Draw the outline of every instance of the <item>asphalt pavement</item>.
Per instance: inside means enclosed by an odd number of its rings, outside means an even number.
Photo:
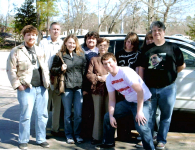
[[[0,52],[0,149],[18,149],[18,141],[19,119],[20,111],[19,104],[17,98],[17,94],[15,90],[13,90],[8,80],[5,68],[7,56],[8,56],[9,52]],[[166,150],[195,150],[195,133],[185,133],[169,132],[167,139]],[[49,138],[47,141],[50,145],[50,149],[55,149],[78,150],[95,150],[95,146],[90,144],[90,138],[84,138],[85,142],[80,144],[76,143],[71,145],[66,143],[65,137],[57,137],[51,136],[50,132],[51,118],[51,111],[50,116],[48,123],[47,130],[47,134]],[[140,141],[135,140],[137,135],[138,135],[136,131],[132,131],[132,136],[129,140],[125,142],[116,140],[116,147],[111,149],[121,150],[125,149],[126,150],[136,150],[135,144]],[[28,145],[28,149],[44,149],[36,144],[35,133],[35,126],[34,124],[35,120],[33,114],[31,121],[31,131],[30,141]],[[63,131],[63,126],[62,129]]]

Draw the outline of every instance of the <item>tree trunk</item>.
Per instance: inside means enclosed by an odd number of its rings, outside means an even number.
[[[154,9],[154,4],[155,0],[148,0],[149,5],[148,8],[148,24],[147,31],[151,30],[150,29],[150,26],[151,24],[154,20],[154,11],[153,7]]]
[[[42,38],[42,36],[43,36],[41,31],[40,28],[40,17],[39,8],[38,4],[39,0],[36,0],[36,8],[37,18],[36,22],[37,20],[37,24],[38,34],[37,44],[38,46],[40,42]]]

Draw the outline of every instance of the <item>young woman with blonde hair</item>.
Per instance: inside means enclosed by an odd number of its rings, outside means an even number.
[[[79,143],[83,142],[83,140],[80,136],[81,131],[82,111],[83,98],[82,93],[82,87],[84,72],[85,74],[86,62],[85,55],[79,44],[78,40],[76,36],[71,34],[65,38],[61,49],[63,61],[66,63],[62,65],[62,62],[58,56],[54,57],[53,63],[51,71],[52,75],[58,75],[65,71],[66,71],[64,76],[65,88],[65,93],[61,94],[63,104],[64,108],[64,120],[65,134],[67,139],[67,143],[69,144],[73,144],[75,143],[74,138],[77,140],[75,141]],[[74,127],[72,127],[72,117],[71,119],[72,105],[74,108]]]

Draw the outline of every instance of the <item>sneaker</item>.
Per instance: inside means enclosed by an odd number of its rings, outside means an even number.
[[[156,142],[157,140],[157,136],[154,136],[153,138],[153,142]]]
[[[137,138],[137,140],[141,140],[141,138],[140,133]]]
[[[85,141],[80,137],[77,137],[76,139],[77,143],[81,143]]]
[[[165,144],[161,142],[159,142],[156,147],[156,149],[164,149],[165,148]]]
[[[67,138],[67,143],[70,144],[74,144],[76,142],[71,138]]]
[[[44,148],[49,148],[50,147],[49,143],[45,142],[38,144],[39,145]]]
[[[94,147],[97,149],[106,148],[110,148],[115,147],[115,144],[101,144]]]
[[[143,144],[141,140],[140,142],[135,145],[137,148],[143,148]]]
[[[28,149],[28,144],[26,143],[20,143],[19,146],[20,149],[24,149],[24,150]]]

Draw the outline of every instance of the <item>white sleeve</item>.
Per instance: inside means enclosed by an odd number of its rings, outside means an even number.
[[[115,90],[111,83],[110,75],[110,73],[106,79],[106,84],[107,90],[108,92],[112,92],[115,91]]]
[[[39,46],[44,52],[45,54],[45,48],[44,47],[45,43],[44,45],[44,40],[41,40],[39,44]]]

